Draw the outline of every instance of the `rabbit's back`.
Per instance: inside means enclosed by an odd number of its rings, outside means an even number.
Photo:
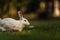
[[[11,28],[16,27],[22,27],[22,23],[18,20],[17,20],[10,18],[5,18],[2,20],[2,24],[4,24],[9,27],[13,27]]]

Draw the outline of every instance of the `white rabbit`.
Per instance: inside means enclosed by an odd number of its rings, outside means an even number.
[[[26,18],[24,18],[20,10],[19,12],[18,10],[19,20],[16,20],[12,18],[5,18],[1,20],[1,25],[3,25],[2,28],[3,26],[6,30],[9,29],[15,30],[22,31],[25,26],[26,25],[30,25],[30,24]]]

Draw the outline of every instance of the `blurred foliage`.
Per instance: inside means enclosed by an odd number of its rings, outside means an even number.
[[[45,10],[45,5],[47,5],[43,2],[41,2],[40,5],[40,10],[43,11]]]
[[[15,16],[17,12],[17,8],[21,9],[20,8],[24,9],[22,8],[25,4],[26,6],[27,0],[0,0],[0,15],[1,13],[0,17],[5,17],[5,15],[9,15],[6,17],[14,17],[14,14]]]
[[[50,9],[48,8],[48,5],[49,5],[49,1],[51,1],[52,4],[52,0],[50,0],[48,1],[48,0],[0,0],[0,16],[1,18],[10,17],[12,18],[18,19],[18,15],[17,15],[17,12],[18,10],[22,10],[24,15],[32,16],[30,14],[35,14],[33,15],[34,16],[34,18],[36,18],[42,14],[43,14],[43,17],[44,15],[46,16],[47,14],[45,15],[45,13],[48,13],[48,15],[51,15],[49,14],[48,10],[50,10],[51,8]],[[34,15],[36,15],[35,17]],[[52,12],[49,12],[52,13]],[[46,5],[47,5],[47,6]],[[44,13],[43,13],[44,12]],[[48,17],[48,16],[47,16]],[[30,17],[29,18],[30,18]]]

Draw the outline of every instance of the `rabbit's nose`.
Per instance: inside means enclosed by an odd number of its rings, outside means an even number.
[[[27,24],[30,25],[30,23]]]

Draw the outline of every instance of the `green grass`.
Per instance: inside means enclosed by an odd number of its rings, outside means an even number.
[[[32,20],[31,21],[30,20],[31,24],[35,26],[34,28],[26,28],[21,32],[0,32],[0,40],[60,40],[60,21],[56,20],[44,20],[46,21],[42,20],[39,21],[35,20],[36,21]]]

